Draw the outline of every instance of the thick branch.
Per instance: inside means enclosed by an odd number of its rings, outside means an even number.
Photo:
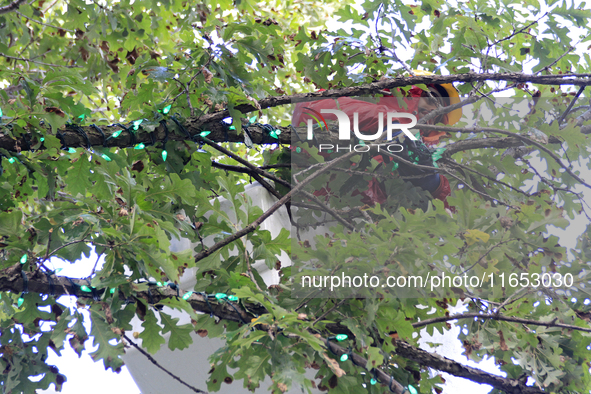
[[[498,389],[511,393],[540,394],[544,392],[535,388],[526,386],[516,380],[501,377],[473,368],[458,363],[416,348],[403,341],[396,341],[397,353],[403,357],[418,362],[423,365],[478,382],[489,384]],[[239,322],[250,321],[251,315],[261,315],[268,312],[262,305],[248,304],[245,311],[238,303],[232,306],[227,302],[207,301],[203,294],[195,293],[186,299],[195,311],[206,313],[212,313],[221,319]],[[53,291],[54,296],[74,295],[69,278],[52,275],[53,287],[49,282],[45,274],[37,270],[35,273],[27,272],[28,284],[28,290],[35,293],[48,294]],[[21,273],[22,266],[18,264],[0,272],[0,291],[19,293],[23,291],[23,281]],[[165,299],[177,297],[177,291],[169,287],[159,287],[151,284],[149,290],[135,293],[135,299],[142,299],[156,304]],[[404,391],[401,385],[394,380],[390,382],[390,376],[377,368],[377,376],[380,381],[387,384],[391,383],[393,391],[400,394]],[[353,352],[350,357],[356,365],[366,368],[367,360]],[[331,342],[330,348],[338,357],[349,351]],[[327,325],[329,329],[334,326],[337,332],[352,335],[345,327],[337,325]],[[75,295],[80,298],[92,298],[92,293],[77,290]],[[86,280],[70,279],[76,286],[87,285]],[[105,289],[96,289],[100,296]]]
[[[591,85],[591,74],[533,75],[517,73],[479,73],[462,74],[443,76],[439,75],[400,77],[358,86],[307,93],[269,97],[258,101],[260,108],[255,105],[243,104],[235,107],[243,113],[295,103],[328,98],[351,96],[365,96],[383,93],[384,89],[393,89],[399,87],[420,84],[437,84],[457,82],[498,81],[529,82],[546,85],[567,85],[586,86]],[[202,131],[212,131],[208,139],[218,142],[244,142],[244,134],[239,135],[233,130],[228,130],[226,125],[220,121],[225,118],[230,116],[229,111],[221,111],[213,113],[186,119],[184,126],[192,136]],[[291,140],[291,127],[275,127],[282,132],[275,139],[269,136],[267,131],[257,124],[245,124],[252,136],[252,140],[254,144],[271,143],[289,144]],[[6,135],[0,134],[0,147],[12,151],[28,150],[28,144],[23,138],[16,141]],[[64,143],[69,147],[87,146],[84,139],[74,128],[67,128],[64,132]],[[103,145],[103,138],[94,128],[86,126],[82,128],[89,138],[91,145],[97,147]],[[131,138],[124,133],[121,137],[107,141],[107,146],[124,148],[130,146]],[[149,135],[140,129],[137,133],[137,142],[152,143]],[[155,137],[157,141],[163,141],[165,137],[164,127],[160,124],[155,131]],[[101,126],[105,135],[110,136],[113,132],[122,129],[116,126]],[[184,140],[188,139],[186,135],[182,133],[171,135],[171,140]]]
[[[545,392],[535,387],[528,386],[516,379],[511,379],[491,374],[475,368],[464,365],[444,357],[436,354],[432,354],[421,349],[418,349],[403,341],[396,341],[395,344],[397,354],[403,357],[416,362],[422,365],[460,377],[462,377],[478,383],[491,385],[497,389],[512,394],[541,394]]]

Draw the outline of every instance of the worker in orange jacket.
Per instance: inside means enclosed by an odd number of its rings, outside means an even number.
[[[338,109],[348,115],[353,123],[353,112],[358,113],[357,125],[361,132],[374,132],[380,127],[379,118],[382,114],[394,112],[399,113],[412,113],[419,120],[434,110],[439,109],[436,100],[443,106],[448,106],[460,102],[459,93],[452,84],[443,84],[439,85],[427,85],[429,92],[414,86],[404,94],[404,109],[397,97],[387,96],[380,98],[377,104],[347,97],[343,97],[296,104],[292,119],[292,125],[299,125],[311,118],[310,112],[320,113],[324,109],[331,110]],[[447,207],[446,199],[451,193],[449,183],[446,177],[437,173],[411,167],[401,166],[398,173],[403,176],[424,175],[409,180],[413,185],[430,192],[432,196],[445,202]],[[384,203],[387,197],[380,182],[373,178],[364,194],[363,203]],[[452,125],[458,122],[462,115],[461,109],[456,109],[445,114],[430,120],[426,124],[431,124],[443,123],[447,125]],[[421,141],[430,146],[437,144],[446,133],[444,132],[420,130]],[[418,150],[429,151],[418,141],[411,141],[407,138],[405,142],[406,147],[416,152]],[[324,120],[337,120],[337,116],[329,113],[323,113]],[[382,163],[384,159],[380,154],[372,158]],[[429,75],[426,71],[415,71],[415,75]],[[419,162],[423,165],[433,165],[432,160]],[[399,123],[408,123],[409,119],[401,118]]]

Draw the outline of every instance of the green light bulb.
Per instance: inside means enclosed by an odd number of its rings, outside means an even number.
[[[170,110],[172,105],[169,105],[167,106],[162,109],[162,113],[165,114],[167,114]]]
[[[348,354],[344,354],[340,357],[340,361],[343,362],[347,361],[349,358]]]
[[[327,150],[327,153],[331,154],[332,152],[333,154],[333,150]]]
[[[227,298],[227,295],[223,293],[218,293],[214,295],[217,300],[221,300]]]
[[[83,114],[79,116],[78,117],[78,118],[81,122],[84,121],[85,117],[85,115]]]
[[[23,264],[25,264],[26,263],[28,259],[28,255],[26,254],[24,254],[20,259],[20,263]]]
[[[0,117],[4,116],[3,115],[1,108],[0,109]]]
[[[121,134],[123,130],[119,130],[117,131],[112,134],[112,138],[116,138]]]
[[[111,288],[110,290],[110,294],[114,294],[116,290],[116,288]]]
[[[76,149],[72,148],[68,148],[68,152],[72,154],[75,153],[76,153]]]
[[[105,154],[101,154],[101,157],[105,160],[109,162],[110,160],[111,162],[111,158]]]
[[[205,137],[209,135],[212,132],[210,131],[204,131],[200,133],[201,138],[202,137]]]
[[[132,122],[133,126],[133,130],[138,130],[138,129],[140,125],[143,121],[143,119],[138,119],[140,120],[136,120]]]
[[[280,135],[282,131],[279,129],[275,129],[274,131],[276,135]]]
[[[163,286],[162,282],[156,282],[156,284],[158,287],[162,287]]]
[[[366,145],[364,141],[363,140],[359,140],[359,145],[364,146]]]
[[[278,139],[278,137],[275,131],[271,131],[270,134],[270,136],[276,139]]]
[[[161,155],[162,155],[163,162],[164,161],[166,161],[167,157],[168,154],[166,150],[163,150]]]
[[[229,301],[233,301],[235,302],[239,300],[240,299],[236,296],[234,295],[230,295],[227,297]]]
[[[185,300],[188,300],[191,296],[193,293],[194,292],[190,291],[186,293],[181,297]]]
[[[399,165],[399,164],[395,162],[393,165],[392,170],[392,171],[396,171],[398,169]]]
[[[409,385],[408,384],[407,389],[411,394],[418,394],[418,390],[411,385]]]
[[[138,143],[140,144],[136,144],[134,148],[135,149],[140,150],[145,148],[145,145],[142,143]]]
[[[17,301],[17,307],[19,307],[20,308],[24,302],[24,298],[20,297],[19,297]]]
[[[296,153],[301,153],[301,148],[299,147],[296,148]]]
[[[45,138],[43,137],[41,137],[40,140],[40,142],[44,142]]]
[[[256,114],[255,116],[251,117],[249,120],[249,121],[251,124],[255,122],[257,118]]]
[[[80,290],[84,292],[90,292],[92,291],[91,288],[85,285],[81,285],[83,286],[80,286]]]
[[[230,125],[229,130],[236,130],[236,127],[235,126],[231,126]]]
[[[17,160],[13,157],[9,157],[11,158],[8,158],[8,161],[11,163],[13,163]]]
[[[338,341],[343,341],[347,339],[348,337],[348,335],[344,334],[339,334],[337,335],[336,335],[335,339]]]
[[[373,378],[370,380],[370,384],[373,385],[375,385],[377,382],[377,380]]]

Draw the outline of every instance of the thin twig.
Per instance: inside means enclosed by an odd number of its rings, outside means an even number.
[[[128,337],[125,333],[121,335],[127,340],[129,344],[135,348],[150,361],[150,362],[177,381],[190,389],[194,392],[199,393],[208,394],[208,392],[198,389],[191,385],[187,383],[176,375],[171,372],[159,364],[150,354],[145,351]]]
[[[549,327],[557,327],[586,332],[591,332],[591,328],[580,327],[578,326],[560,323],[553,321],[543,322],[545,321],[538,321],[514,317],[510,317],[494,314],[483,314],[475,312],[467,313],[445,316],[428,319],[412,324],[413,328],[417,328],[429,325],[453,320],[466,319],[472,319],[477,318],[511,322],[520,324],[533,325]]]
[[[535,24],[536,24],[543,18],[548,15],[548,11],[536,20],[527,25],[521,29],[517,31],[514,28],[514,32],[510,35],[504,38],[498,40],[489,45],[491,47],[496,45],[500,43],[501,42],[508,40],[521,33]]]
[[[47,255],[47,257],[51,257],[53,255],[58,251],[70,245],[83,242],[87,242],[86,238],[81,240],[78,240],[69,242],[60,246]]]
[[[504,182],[484,174],[467,166],[446,158],[441,160],[451,167],[457,166],[457,167],[462,169],[467,170],[476,174],[493,182],[498,183],[515,191],[527,197],[531,197],[531,195],[519,189]]]
[[[18,11],[15,11],[15,13],[31,21],[44,26],[53,28],[65,31],[72,33],[75,33],[75,31],[61,27],[57,26],[50,25],[36,20],[29,17],[23,14]]]
[[[351,231],[355,231],[355,227],[341,216],[334,210],[311,193],[302,190],[301,193],[307,198],[311,200],[322,208],[326,212],[333,216],[336,220],[342,224]]]
[[[313,326],[325,317],[334,310],[342,305],[348,299],[344,298],[342,300],[335,304],[330,309],[326,311],[313,322],[312,325]]]
[[[255,231],[259,225],[276,211],[290,200],[292,195],[299,191],[314,179],[323,173],[336,165],[342,161],[353,156],[358,153],[353,151],[333,160],[317,171],[309,176],[294,187],[284,196],[280,199],[257,219],[242,229],[220,241],[213,245],[209,248],[200,252],[195,255],[195,263],[207,257],[216,251],[245,235]]]
[[[585,86],[581,86],[575,96],[572,100],[567,108],[561,117],[558,122],[559,126],[563,122],[566,117],[570,112],[575,103],[579,97],[583,92],[585,90]]]
[[[93,267],[90,275],[88,276],[92,277],[95,273],[95,271],[97,267],[98,263],[100,259],[100,258],[106,249],[106,246],[101,253],[97,255],[97,259]]]
[[[503,301],[496,309],[495,313],[496,315],[500,315],[501,310],[506,306],[514,302],[532,292],[532,289],[528,290],[525,294],[521,295],[520,297],[514,298],[513,297],[518,295],[527,289],[526,287],[522,287],[514,293],[512,294]]]
[[[529,144],[537,147],[541,150],[546,153],[554,160],[570,175],[576,180],[590,189],[591,185],[586,182],[572,171],[572,170],[563,164],[560,158],[547,148],[541,144],[523,135],[496,128],[485,127],[483,128],[476,127],[470,128],[456,128],[447,126],[441,126],[421,125],[421,128],[427,130],[431,130],[453,132],[468,133],[487,132],[498,133],[517,138]]]
[[[11,60],[15,60],[29,62],[37,64],[55,67],[76,68],[82,68],[81,66],[71,65],[60,65],[48,63],[40,62],[38,61],[25,58],[15,57],[0,53],[0,56]]]
[[[510,239],[508,240],[499,242],[491,247],[482,255],[480,257],[476,262],[462,272],[460,275],[463,275],[469,271],[477,265],[493,250],[503,244],[516,240],[517,239]]]
[[[263,170],[244,159],[234,153],[223,147],[205,137],[201,137],[206,144],[235,160],[247,167],[252,171],[264,177],[272,180],[290,189],[291,184],[283,179],[279,178],[273,174]]]

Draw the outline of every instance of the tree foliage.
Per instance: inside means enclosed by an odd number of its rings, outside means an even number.
[[[190,344],[193,330],[224,338],[225,348],[212,356],[212,377],[199,388],[215,391],[228,376],[254,390],[264,378],[271,379],[274,392],[301,387],[305,391],[315,387],[332,392],[401,392],[410,384],[424,393],[440,390],[441,378],[429,371],[442,371],[494,386],[494,392],[587,392],[591,386],[588,289],[589,230],[574,234],[568,221],[587,216],[589,208],[584,201],[591,113],[584,87],[591,84],[587,43],[591,11],[567,1],[525,1],[414,2],[290,1],[135,1],[14,1],[0,5],[0,238],[0,364],[4,393],[26,392],[64,384],[65,377],[45,361],[48,351],[60,353],[66,340],[79,352],[92,341],[98,348],[91,357],[117,372],[133,317],[143,319],[141,337],[146,356],[163,347],[182,350]],[[495,285],[488,293],[423,294],[420,299],[376,295],[366,298],[292,298],[292,268],[276,266],[277,255],[293,247],[287,230],[274,237],[258,226],[307,184],[326,182],[328,162],[319,166],[316,182],[310,177],[293,185],[288,169],[295,151],[289,150],[291,99],[384,94],[384,90],[454,80],[473,118],[453,127],[425,126],[451,133],[436,169],[451,180],[453,213],[406,184],[395,173],[386,190],[395,197],[384,206],[366,207],[364,232],[342,232],[318,241],[321,247],[301,251],[325,263],[323,272],[337,271],[346,260],[352,270],[371,256],[373,272],[470,272],[477,276],[517,274],[519,284],[510,291]],[[463,328],[460,337],[468,357],[477,361],[492,355],[507,377],[498,377],[419,350],[420,329],[444,332],[455,318]],[[89,266],[88,281],[68,279],[50,270],[51,257],[77,264],[94,249],[106,262],[98,271]],[[571,292],[522,282],[522,275],[571,274],[577,284]],[[277,196],[279,202],[265,213],[240,193],[254,179]],[[258,259],[281,272],[281,283],[268,288],[250,264]],[[194,325],[181,325],[160,306],[181,310],[193,317]],[[197,247],[180,253],[169,250],[173,237],[187,239]],[[179,276],[192,271],[197,283],[193,289],[178,289]],[[79,297],[75,309],[62,306],[55,299],[68,293]],[[460,316],[449,316],[448,307],[461,298],[468,310]],[[330,181],[350,187],[350,176],[343,171]],[[237,295],[239,303],[202,295],[218,293]],[[529,111],[525,116],[509,110],[521,99]],[[337,333],[350,336],[345,345],[326,341]],[[303,371],[311,366],[319,369],[315,381],[304,378]],[[416,68],[449,76],[411,76]],[[82,309],[90,311],[91,333],[83,325]],[[229,200],[231,211],[222,210],[217,196]],[[550,235],[554,228],[566,229],[568,237]],[[215,246],[203,247],[205,237],[213,238]],[[567,239],[577,237],[576,247],[568,249]],[[209,312],[227,324],[215,326]],[[497,99],[500,91],[514,101]],[[333,198],[330,211],[341,208]],[[348,353],[350,362],[336,361]],[[372,375],[379,384],[367,384]]]

